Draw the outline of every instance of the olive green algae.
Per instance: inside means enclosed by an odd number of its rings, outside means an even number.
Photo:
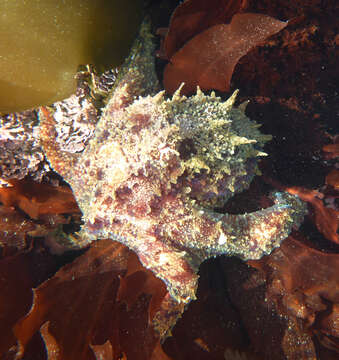
[[[1,21],[0,26],[1,39],[0,46],[0,112],[5,113],[19,111],[64,99],[74,93],[76,88],[76,82],[75,75],[80,64],[94,64],[98,70],[102,70],[120,65],[127,54],[138,29],[142,17],[141,0],[122,1],[118,0],[66,0],[62,1],[48,0],[39,1],[35,0],[28,1],[20,0],[3,0],[0,4]]]

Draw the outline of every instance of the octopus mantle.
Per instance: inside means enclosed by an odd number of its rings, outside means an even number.
[[[57,143],[51,140],[55,134],[55,123],[52,115],[46,109],[42,109],[40,115],[40,135],[45,153],[51,165],[71,186],[83,214],[84,225],[79,235],[88,242],[101,238],[111,238],[124,244],[136,252],[142,263],[166,283],[169,293],[176,301],[185,303],[195,298],[199,266],[205,259],[223,254],[248,259],[257,259],[269,253],[287,237],[293,226],[299,226],[305,214],[305,206],[299,198],[286,193],[276,193],[273,197],[275,205],[252,213],[236,215],[218,213],[213,210],[223,205],[233,195],[247,188],[255,175],[259,174],[256,161],[267,154],[262,152],[263,145],[272,137],[260,133],[257,124],[246,117],[243,105],[234,107],[235,93],[225,102],[214,95],[206,96],[198,88],[197,95],[187,98],[180,95],[180,88],[170,99],[166,99],[163,92],[158,92],[158,84],[154,69],[152,38],[144,24],[128,59],[119,74],[119,78],[104,108],[93,137],[83,152],[77,155],[60,150]]]

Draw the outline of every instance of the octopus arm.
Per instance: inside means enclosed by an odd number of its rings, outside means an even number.
[[[145,267],[149,269],[158,277],[163,280],[172,298],[181,303],[187,303],[196,298],[195,294],[197,289],[199,275],[198,277],[195,270],[186,259],[186,254],[184,251],[176,250],[153,238],[145,235],[144,239],[138,239],[136,247],[134,241],[128,242],[128,246],[136,252],[140,260]]]
[[[220,216],[218,220],[219,228],[218,236],[211,238],[209,243],[205,243],[207,253],[212,256],[224,254],[238,256],[244,260],[255,259],[259,259],[263,256],[271,253],[272,250],[280,245],[283,240],[289,235],[293,227],[298,227],[302,221],[307,211],[305,203],[296,196],[285,193],[277,193],[272,194],[274,205],[268,208],[251,213],[237,215],[227,214]],[[211,216],[217,217],[215,213]]]

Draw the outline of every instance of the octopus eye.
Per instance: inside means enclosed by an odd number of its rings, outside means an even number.
[[[197,152],[194,143],[192,139],[184,139],[180,144],[178,150],[180,154],[180,158],[184,160],[188,160],[191,156],[196,154]]]

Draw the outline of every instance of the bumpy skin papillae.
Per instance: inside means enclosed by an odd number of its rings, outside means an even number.
[[[71,186],[83,214],[84,225],[81,231],[81,238],[89,242],[101,238],[112,238],[126,245],[137,253],[142,263],[164,281],[172,297],[179,302],[187,302],[195,298],[198,266],[207,258],[223,254],[238,256],[243,259],[257,259],[269,253],[287,237],[293,226],[299,226],[306,211],[305,205],[296,197],[288,194],[276,193],[272,207],[248,214],[234,215],[215,213],[212,208],[222,205],[232,196],[248,187],[253,177],[258,173],[257,158],[266,155],[262,150],[263,144],[271,138],[258,132],[258,125],[247,118],[244,113],[244,106],[234,107],[235,93],[226,103],[213,95],[206,96],[198,89],[197,94],[189,98],[180,95],[179,89],[172,98],[166,100],[162,91],[157,93],[158,85],[154,70],[153,54],[154,48],[145,23],[138,38],[114,88],[96,128],[94,137],[80,156],[76,160],[58,151],[56,145],[51,144],[50,138],[53,134],[53,122],[45,112],[41,114],[41,137],[46,154],[51,164]]]

